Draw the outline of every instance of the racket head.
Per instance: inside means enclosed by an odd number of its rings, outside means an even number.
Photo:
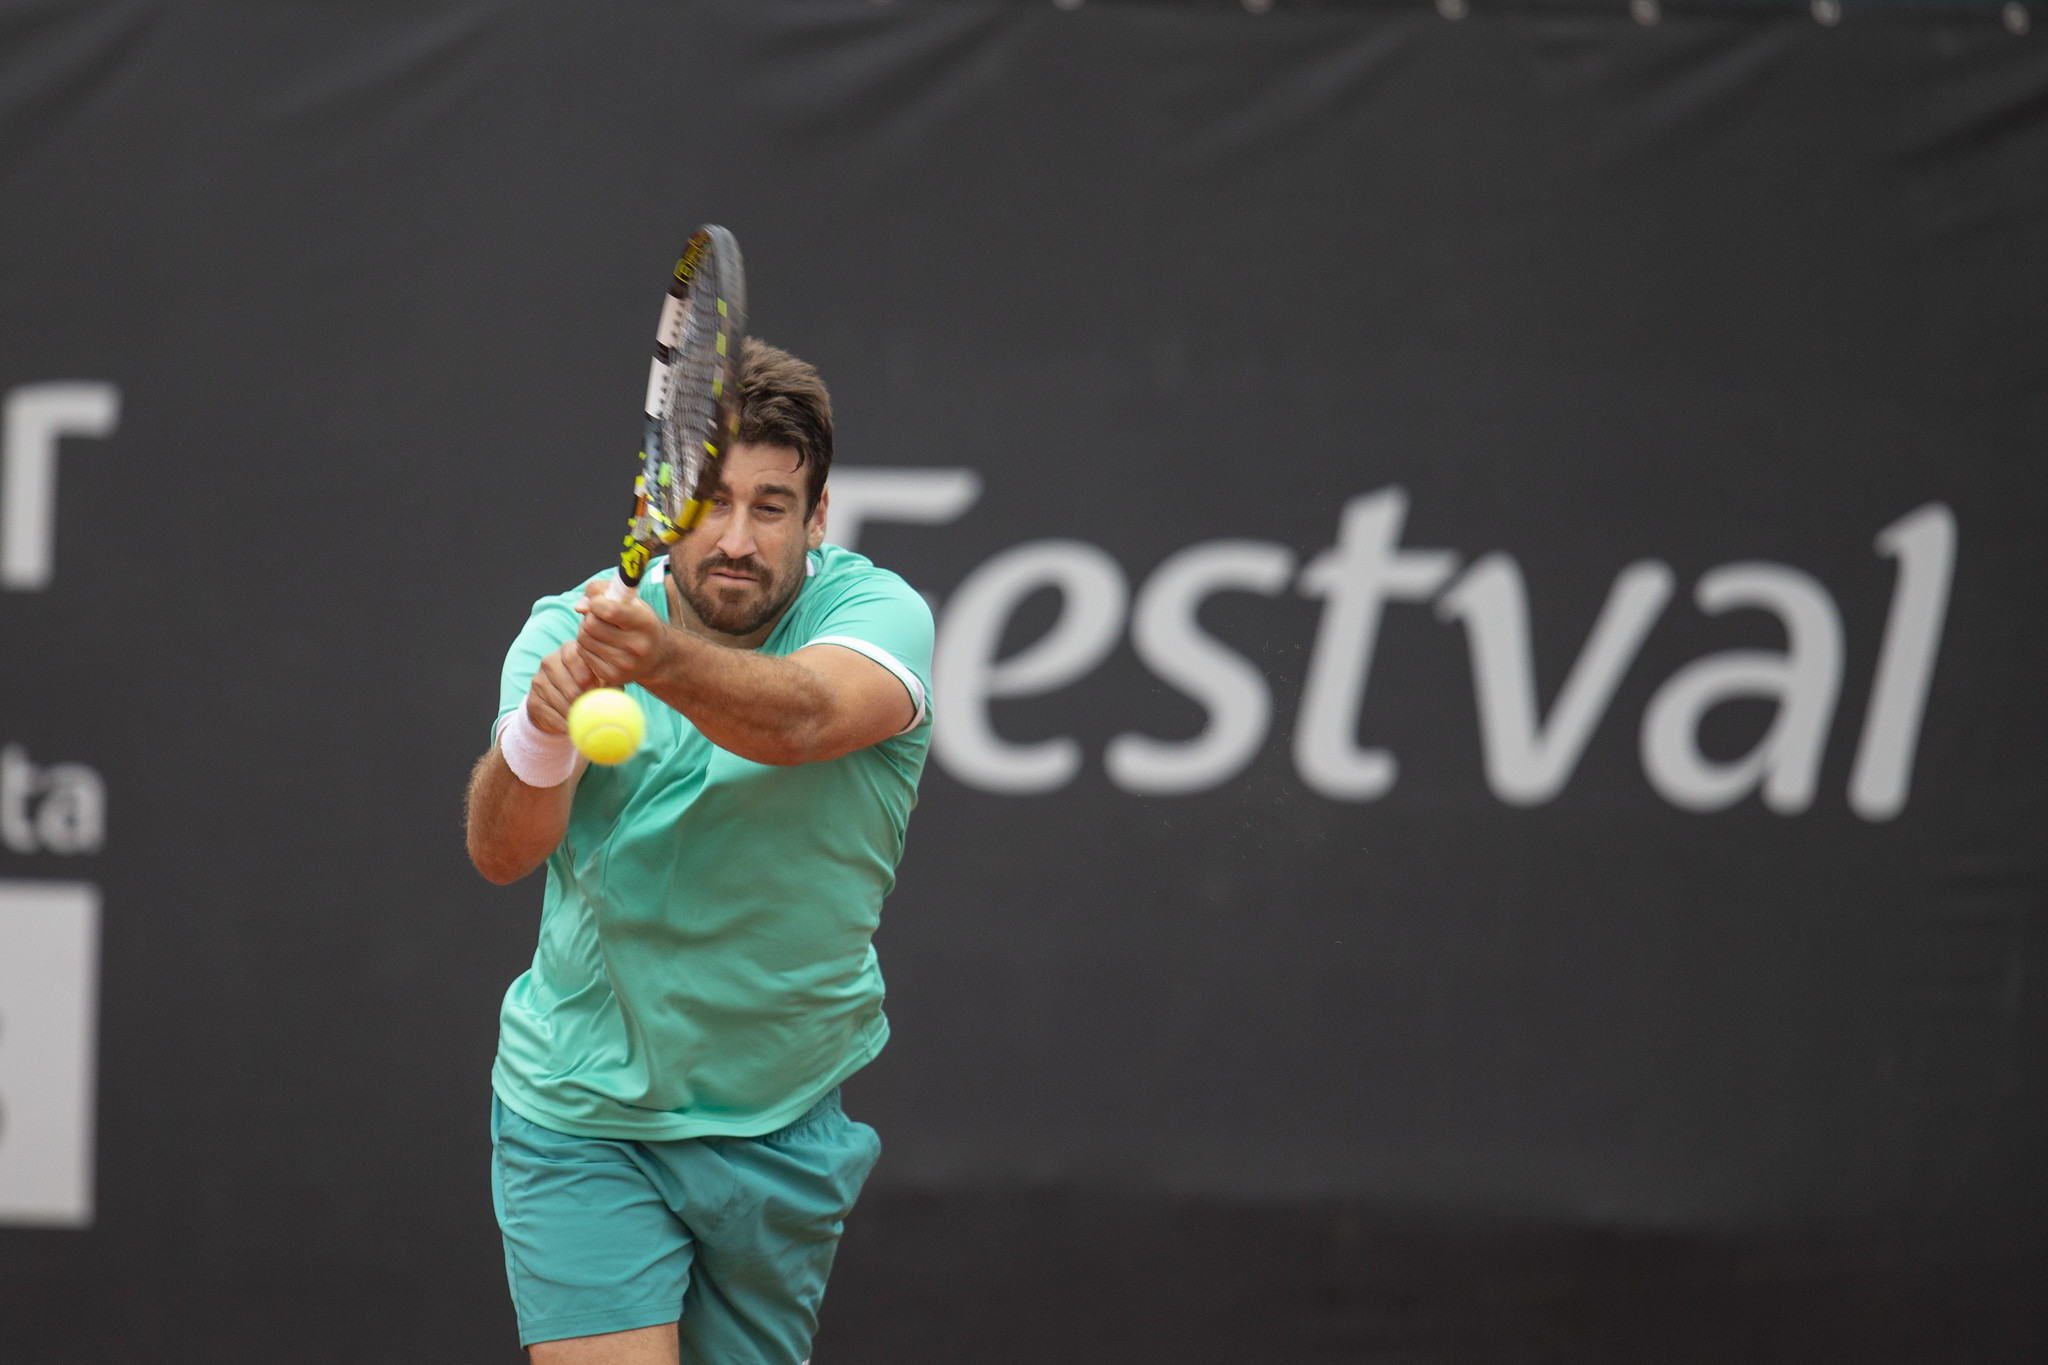
[[[635,486],[635,506],[622,555],[622,576],[637,584],[650,556],[680,537],[700,521],[718,477],[717,462],[738,436],[740,417],[739,361],[746,332],[745,278],[741,254],[732,232],[708,223],[690,237],[677,263],[661,313],[646,393],[641,468]]]

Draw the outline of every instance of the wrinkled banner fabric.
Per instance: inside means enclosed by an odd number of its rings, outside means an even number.
[[[1521,9],[1448,22],[1431,8],[595,3],[572,5],[9,4],[0,9],[0,389],[6,401],[0,700],[0,1008],[0,1360],[504,1360],[514,1349],[487,1194],[485,1129],[497,998],[531,953],[539,886],[487,887],[464,861],[459,795],[491,720],[497,664],[531,601],[605,567],[634,463],[647,332],[682,235],[717,220],[744,244],[755,332],[819,364],[839,414],[832,533],[928,592],[939,612],[935,752],[880,938],[895,1041],[846,1094],[887,1150],[842,1250],[820,1360],[2023,1360],[2043,1350],[2048,610],[2048,44],[1983,10],[1671,10]]]

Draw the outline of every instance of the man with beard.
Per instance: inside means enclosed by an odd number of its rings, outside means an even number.
[[[606,597],[615,574],[537,604],[506,659],[494,746],[477,765],[468,793],[469,855],[499,885],[547,866],[538,953],[505,995],[493,1081],[494,1195],[522,1337],[536,1365],[700,1361],[793,1365],[807,1357],[838,1235],[880,1147],[874,1131],[841,1112],[838,1085],[880,1052],[888,1033],[872,936],[893,877],[929,742],[932,620],[924,601],[898,577],[824,541],[832,432],[829,398],[814,369],[784,352],[750,339],[743,350],[740,440],[723,458],[710,510],[625,601]],[[569,702],[595,686],[626,686],[647,712],[647,737],[635,757],[612,769],[584,765],[565,737]]]

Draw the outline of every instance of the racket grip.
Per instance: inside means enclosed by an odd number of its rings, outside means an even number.
[[[622,577],[614,580],[611,585],[607,595],[613,600],[628,600],[637,596],[637,585],[630,585]]]

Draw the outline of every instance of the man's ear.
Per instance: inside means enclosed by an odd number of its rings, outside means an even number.
[[[829,486],[820,490],[817,502],[812,510],[807,533],[807,548],[815,551],[822,545],[826,531],[829,500]]]

